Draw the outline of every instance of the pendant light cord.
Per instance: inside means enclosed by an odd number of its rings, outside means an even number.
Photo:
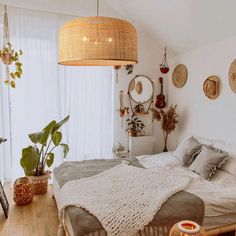
[[[99,0],[97,0],[97,16],[99,16]]]

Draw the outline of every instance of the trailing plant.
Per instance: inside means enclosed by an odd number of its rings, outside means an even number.
[[[61,121],[57,123],[55,120],[51,121],[41,132],[33,133],[28,135],[33,144],[27,147],[22,149],[22,157],[20,163],[23,169],[24,169],[25,175],[30,176],[34,175],[37,176],[43,175],[45,172],[45,166],[49,167],[53,165],[55,155],[53,151],[60,145],[63,149],[64,157],[65,159],[69,151],[69,147],[66,143],[61,143],[62,137],[62,133],[58,130],[69,120],[69,115]]]
[[[20,79],[22,75],[23,71],[22,70],[22,64],[20,61],[20,56],[22,56],[23,52],[20,48],[19,52],[15,51],[12,46],[10,42],[6,43],[3,49],[1,50],[0,51],[0,56],[2,60],[3,63],[7,66],[11,65],[13,61],[15,65],[15,71],[11,72],[9,72],[9,78],[5,80],[5,83],[13,88],[15,88],[16,84],[15,81],[17,78]]]
[[[172,104],[170,107],[165,110],[161,109],[160,110],[152,109],[153,117],[153,119],[157,119],[156,120],[161,122],[161,127],[163,132],[164,140],[165,147],[163,151],[167,151],[167,145],[168,135],[175,130],[176,126],[176,125],[178,122],[177,117],[179,116],[176,111],[177,105],[173,106]]]
[[[132,117],[127,119],[127,123],[128,127],[126,130],[127,133],[132,136],[136,136],[143,131],[145,126],[143,122],[134,114],[133,113]]]

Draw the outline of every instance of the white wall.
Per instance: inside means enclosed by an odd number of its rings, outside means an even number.
[[[119,82],[117,85],[115,82],[114,105],[114,144],[122,143],[127,148],[127,143],[128,139],[125,129],[127,128],[126,123],[127,115],[123,120],[123,129],[121,126],[121,119],[117,110],[119,109],[119,93],[122,89],[126,95],[124,101],[125,99],[125,106],[128,106],[128,98],[127,94],[128,90],[128,86],[131,80],[137,75],[145,75],[154,81],[154,99],[160,91],[160,86],[158,80],[159,76],[162,76],[159,70],[159,65],[162,61],[163,57],[163,49],[160,50],[157,45],[152,43],[150,39],[141,29],[137,29],[138,33],[138,57],[139,63],[134,66],[134,71],[131,75],[127,75],[127,72],[123,66],[118,72],[119,74]],[[159,126],[156,121],[152,124],[152,118],[150,114],[146,116],[140,116],[139,118],[144,122],[146,126],[145,131],[145,135],[155,135],[154,151],[155,153],[160,152],[163,148],[163,140],[162,133]],[[165,86],[164,93],[165,93],[167,88]],[[152,134],[152,125],[154,129]],[[167,83],[164,84],[167,85]]]
[[[231,90],[228,83],[228,72],[231,62],[235,59],[236,55],[235,44],[236,46],[236,37],[213,44],[206,47],[197,49],[176,57],[171,60],[171,71],[169,80],[168,93],[170,103],[178,105],[178,111],[180,115],[179,119],[179,123],[175,132],[171,137],[170,141],[170,145],[172,149],[185,137],[194,134],[209,138],[220,139],[235,143],[236,135],[236,95]],[[216,100],[210,100],[204,95],[203,88],[203,84],[206,78],[211,75],[216,75],[221,78],[220,95]],[[188,69],[188,80],[183,88],[177,88],[173,86],[171,77],[174,67],[181,62],[186,65]]]

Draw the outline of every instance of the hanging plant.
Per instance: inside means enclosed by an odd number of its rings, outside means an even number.
[[[133,73],[133,70],[134,66],[130,64],[128,65],[125,66],[125,67],[128,75]]]
[[[164,57],[162,63],[160,65],[160,69],[161,73],[166,74],[168,73],[170,68],[169,67],[168,62],[167,64],[166,52],[167,48],[165,47]]]
[[[10,87],[15,88],[15,81],[17,78],[20,79],[22,75],[23,71],[22,70],[22,64],[20,61],[20,56],[22,56],[23,52],[20,48],[19,52],[15,51],[12,46],[10,42],[6,43],[2,50],[0,50],[0,56],[2,61],[7,67],[7,71],[8,77],[5,81],[6,84],[12,86]],[[10,72],[9,73],[8,66],[12,64],[13,62],[15,65],[15,71]]]

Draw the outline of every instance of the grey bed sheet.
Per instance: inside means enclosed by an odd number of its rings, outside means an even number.
[[[204,202],[198,197],[190,193],[183,191],[177,193],[168,199],[162,206],[148,226],[166,226],[170,227],[177,222],[186,219],[193,220],[201,225],[203,221],[204,215]],[[60,187],[61,187],[68,181],[80,178],[92,176],[96,174],[100,173],[113,167],[122,161],[118,159],[113,159],[111,160],[96,160],[77,162],[65,162],[58,167],[54,169],[54,175]],[[89,213],[84,209],[73,206],[69,206],[66,210],[69,217],[74,234],[76,236],[86,235],[90,233],[100,231],[104,229],[101,224],[96,218],[96,217]],[[138,167],[143,168],[136,158],[128,158],[127,161],[132,165]]]

